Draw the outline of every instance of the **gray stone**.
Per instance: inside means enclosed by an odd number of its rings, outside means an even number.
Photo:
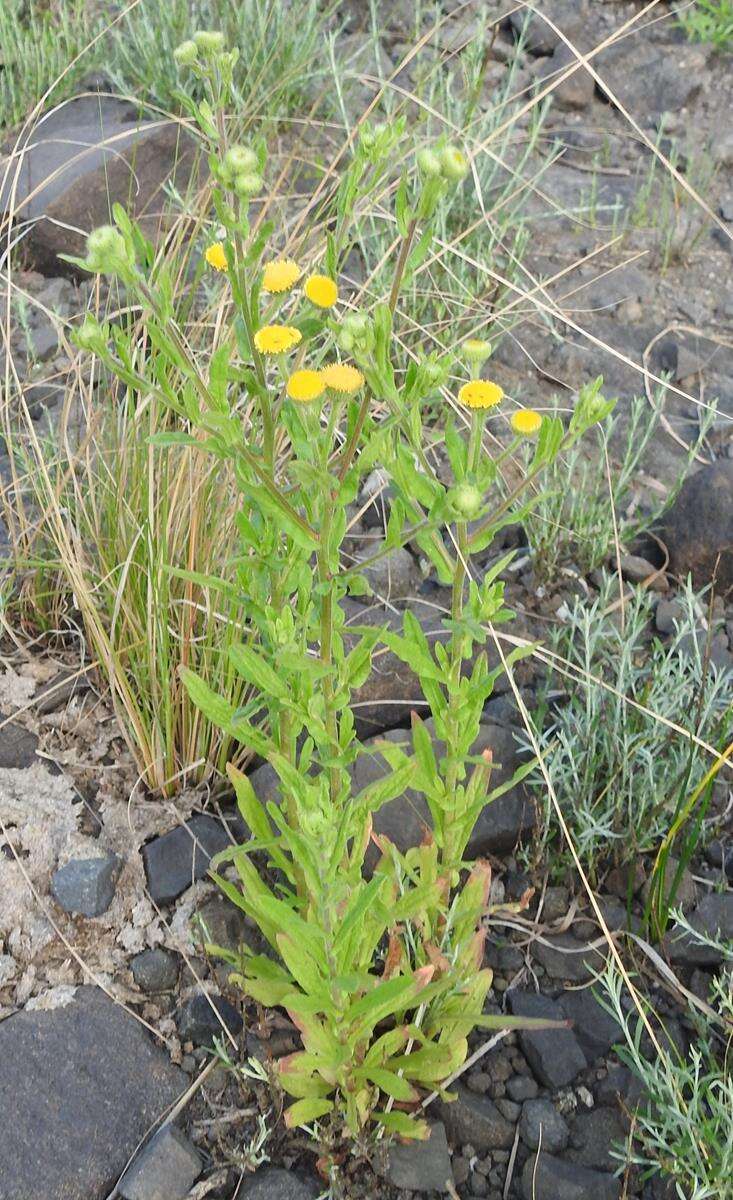
[[[551,96],[558,107],[567,110],[582,110],[592,104],[595,94],[595,83],[592,77],[584,67],[580,66],[571,75],[554,86]],[[557,79],[568,67],[577,62],[577,55],[564,43],[560,42],[555,48],[544,69],[538,77],[543,87]]]
[[[629,41],[625,39],[601,52],[594,61],[595,68],[603,81],[600,90],[610,99],[612,94],[637,119],[657,121],[665,111],[678,112],[693,100],[701,90],[705,76],[706,54],[700,47],[676,44],[671,54],[669,46],[662,44],[654,45],[643,39]]]
[[[179,1035],[182,1041],[190,1041],[197,1045],[208,1046],[212,1045],[214,1037],[221,1037],[224,1033],[224,1026],[235,1038],[243,1029],[243,1020],[239,1011],[223,997],[215,994],[205,994],[198,992],[182,1005],[178,1018]]]
[[[717,591],[725,591],[733,587],[733,459],[722,459],[712,464],[704,466],[686,480],[671,507],[663,519],[661,534],[670,554],[670,569],[682,579],[690,572],[695,586],[702,587],[710,583],[715,575]]]
[[[421,582],[421,575],[417,564],[411,553],[403,547],[396,547],[383,555],[380,559],[363,569],[363,573],[373,591],[381,598],[392,600],[401,599],[414,595]],[[379,552],[384,544],[380,539],[373,543],[369,543],[362,557],[368,558]],[[357,559],[356,567],[360,566]]]
[[[100,916],[108,909],[114,897],[117,880],[122,862],[114,853],[108,853],[102,857],[72,860],[54,872],[51,879],[51,890],[56,900],[66,912],[91,918]]]
[[[152,1041],[140,1023],[96,987],[79,988],[71,1004],[48,1011],[24,1011],[0,1022],[0,1111],[12,1115],[0,1140],[0,1194],[3,1200],[29,1200],[33,1197],[61,1200],[90,1200],[107,1196],[143,1137],[184,1091],[190,1081]]]
[[[733,941],[733,891],[722,893],[711,893],[700,902],[689,918],[689,923],[694,930],[723,941]],[[699,942],[686,932],[675,927],[667,932],[663,940],[663,947],[671,962],[694,966],[714,966],[723,961],[723,954],[715,947]]]
[[[148,993],[157,993],[171,990],[177,983],[179,972],[179,960],[177,955],[160,947],[156,947],[144,951],[135,956],[131,964],[132,975],[135,982],[140,989]]]
[[[38,737],[15,722],[8,722],[0,731],[0,769],[24,769],[39,761],[37,757]]]
[[[622,1030],[615,1018],[602,1007],[588,988],[566,991],[560,999],[560,1006],[565,1016],[573,1022],[573,1032],[590,1064],[603,1055],[617,1042],[622,1040]]]
[[[587,1060],[573,1032],[566,1028],[550,1028],[546,1029],[519,1029],[519,1039],[522,1050],[534,1074],[539,1082],[554,1090],[571,1083],[580,1071],[587,1067]],[[537,1018],[564,1022],[565,1017],[559,1004],[549,998],[532,993],[511,989],[506,995],[512,1014],[520,1017]]]
[[[612,1172],[618,1167],[618,1160],[611,1156],[612,1147],[618,1149],[625,1140],[625,1131],[620,1114],[616,1109],[608,1107],[600,1107],[591,1111],[577,1113],[572,1123],[573,1148],[568,1152],[567,1157],[580,1165],[598,1170]]]
[[[316,1200],[323,1190],[313,1181],[305,1181],[293,1172],[274,1167],[261,1167],[251,1177],[246,1177],[240,1191],[243,1200]]]
[[[203,943],[212,944],[234,952],[238,951],[244,942],[251,942],[252,934],[247,925],[244,913],[228,899],[222,896],[215,896],[203,904],[196,912],[195,925]]]
[[[519,1126],[520,1138],[532,1150],[536,1150],[541,1145],[544,1152],[551,1154],[564,1150],[568,1143],[570,1132],[565,1120],[550,1101],[546,1099],[535,1099],[524,1102]]]
[[[202,1160],[193,1144],[179,1129],[172,1125],[168,1125],[152,1138],[125,1173],[118,1187],[119,1194],[126,1200],[184,1200],[201,1173],[203,1166]]]
[[[425,1141],[395,1142],[390,1145],[388,1153],[387,1176],[393,1186],[411,1191],[428,1192],[447,1192],[449,1184],[453,1184],[453,1177],[450,1154],[443,1122],[431,1123],[429,1138]]]
[[[507,1098],[502,1097],[496,1100],[496,1106],[501,1114],[510,1122],[515,1123],[518,1121],[521,1114],[521,1105]]]
[[[678,600],[661,598],[658,603],[655,610],[655,624],[658,631],[665,634],[671,634],[675,633],[677,626],[684,618],[684,608]]]
[[[486,1096],[474,1094],[459,1083],[452,1089],[456,1094],[455,1101],[441,1103],[441,1116],[454,1146],[472,1145],[481,1155],[493,1150],[511,1148],[514,1138],[514,1126],[502,1116],[494,1103]]]
[[[231,844],[225,827],[217,820],[207,815],[196,815],[188,821],[165,834],[154,839],[143,847],[142,854],[150,894],[155,903],[161,904],[173,901],[195,881],[204,877],[208,870],[210,858]]]
[[[595,1171],[541,1152],[538,1157],[532,1154],[525,1164],[522,1174],[522,1189],[524,1200],[619,1200],[621,1193],[621,1183],[611,1175]]]
[[[110,98],[90,96],[74,98],[30,129],[18,156],[17,184],[13,206],[14,217],[28,224],[23,248],[34,268],[55,276],[77,273],[77,269],[59,259],[59,254],[83,255],[85,235],[96,226],[109,222],[113,202],[119,202],[140,220],[148,237],[160,228],[165,202],[164,185],[171,179],[184,191],[198,153],[194,141],[182,132],[178,122],[164,120],[140,124],[135,106]],[[17,173],[13,165],[4,191],[0,191],[0,212],[9,208]]]
[[[674,886],[679,864],[679,860],[670,855],[667,860],[665,871],[665,887],[666,899],[670,907],[674,906],[687,910],[695,904],[697,897],[697,887],[691,872],[686,866],[680,873],[679,882]],[[650,901],[652,893],[652,879],[648,878],[643,886],[641,896],[645,905]]]
[[[544,18],[546,16],[573,41],[578,30],[578,19],[583,6],[578,4],[576,0],[544,0],[540,11],[530,14],[528,10],[517,8],[509,14],[509,20],[513,29],[518,36],[524,32],[526,49],[531,54],[537,56],[549,56],[562,41]]]
[[[529,1099],[534,1099],[538,1093],[538,1086],[535,1080],[529,1075],[517,1075],[510,1078],[506,1084],[506,1089],[507,1093],[512,1100],[519,1103]]]
[[[550,978],[578,982],[586,982],[595,973],[602,969],[606,957],[601,950],[582,946],[570,934],[566,934],[545,935],[533,945],[533,955],[543,967]]]
[[[607,1075],[597,1083],[595,1090],[595,1100],[598,1105],[616,1108],[622,1104],[625,1111],[633,1112],[645,1097],[645,1090],[640,1080],[626,1066],[617,1066],[610,1069]]]
[[[56,711],[65,706],[74,695],[86,690],[92,685],[86,674],[75,671],[62,670],[47,684],[40,688],[34,697],[34,711],[40,715],[45,715]],[[26,400],[30,406],[34,401],[33,393],[35,389],[31,386],[26,393]],[[63,389],[54,388],[59,394],[63,394]]]
[[[641,583],[656,572],[654,565],[640,555],[626,554],[620,557],[619,563],[622,576],[626,581],[634,583]],[[666,576],[660,575],[649,585],[651,589],[657,591],[666,591],[668,587]]]

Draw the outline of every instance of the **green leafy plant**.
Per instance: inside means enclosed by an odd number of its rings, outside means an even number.
[[[662,398],[660,394],[653,406],[643,397],[635,397],[625,423],[614,413],[597,430],[598,449],[576,443],[565,456],[557,458],[546,474],[542,491],[524,523],[526,535],[533,552],[533,567],[542,580],[554,579],[562,569],[573,563],[584,575],[599,567],[608,559],[617,535],[622,546],[630,544],[640,533],[652,527],[676,496],[715,418],[715,405],[705,412],[698,437],[691,446],[675,480],[663,499],[642,512],[627,513],[644,456],[658,428]],[[605,477],[601,447],[617,447],[608,482]]]
[[[730,722],[730,674],[710,666],[698,631],[701,617],[698,600],[690,586],[682,595],[682,615],[668,645],[647,636],[652,607],[650,594],[638,590],[626,604],[623,629],[613,610],[617,592],[610,578],[595,603],[577,601],[552,644],[558,671],[548,682],[548,691],[558,685],[569,691],[568,701],[555,709],[541,736],[549,775],[578,852],[595,883],[609,865],[630,862],[643,852],[656,852],[692,789],[704,778],[708,764],[703,745],[726,746]],[[549,805],[539,843],[544,848],[557,834]],[[545,794],[544,777],[538,773],[532,784],[540,800]],[[547,708],[541,703],[537,716],[540,726],[548,717]]]
[[[708,42],[721,51],[729,50],[733,44],[733,2],[729,0],[695,0],[678,11],[677,19],[690,41]]]
[[[697,946],[712,950],[723,966],[710,982],[710,995],[701,1007],[690,1005],[686,1015],[695,1030],[686,1056],[672,1049],[653,1057],[644,1053],[642,1021],[634,1023],[624,1004],[623,983],[618,972],[610,965],[603,978],[604,1005],[623,1029],[624,1043],[616,1048],[622,1060],[643,1084],[643,1097],[632,1121],[627,1148],[615,1152],[625,1167],[630,1162],[639,1168],[643,1180],[660,1175],[673,1183],[675,1195],[686,1200],[730,1200],[733,1195],[733,1140],[731,1136],[731,1114],[733,1110],[733,1077],[730,1070],[730,1040],[733,1033],[733,944],[695,930],[680,912],[676,912],[677,932]]]
[[[370,177],[385,175],[403,126],[365,126],[333,199],[321,270],[307,276],[291,257],[268,258],[273,227],[250,222],[250,202],[265,189],[266,147],[229,144],[224,116],[237,59],[220,33],[203,31],[176,48],[177,63],[197,74],[204,97],[183,99],[207,146],[219,233],[204,255],[230,291],[229,317],[207,355],[195,357],[176,324],[169,264],[152,269],[153,250],[118,206],[114,225],[93,231],[80,266],[119,277],[144,310],[147,354],[140,356],[127,330],[87,319],[76,336],[134,393],[168,405],[176,419],[172,428],[149,436],[153,453],[192,447],[230,472],[236,488],[239,549],[227,577],[176,568],[170,572],[248,614],[247,632],[228,646],[228,660],[247,694],[239,705],[186,666],[180,672],[189,694],[209,722],[271,764],[280,782],[280,802],[262,803],[247,776],[230,764],[228,771],[250,837],[217,857],[215,878],[226,895],[255,921],[269,950],[228,956],[243,992],[263,1005],[284,1007],[301,1032],[304,1049],[278,1062],[278,1080],[293,1100],[285,1115],[288,1125],[310,1125],[327,1117],[332,1136],[359,1136],[371,1122],[407,1137],[427,1137],[427,1124],[417,1116],[422,1089],[438,1089],[465,1062],[469,1030],[512,1021],[483,1013],[492,973],[481,965],[491,870],[486,862],[466,860],[467,843],[480,810],[504,789],[491,789],[491,756],[470,753],[498,671],[487,666],[487,625],[508,620],[498,563],[478,582],[470,559],[531,501],[528,490],[550,461],[611,410],[597,382],[582,393],[567,431],[559,420],[521,409],[510,417],[513,434],[502,453],[490,457],[482,440],[486,415],[504,399],[500,386],[479,377],[491,345],[473,338],[461,350],[471,374],[458,391],[457,415],[445,419],[441,429],[451,477],[439,476],[425,453],[427,416],[444,395],[453,356],[415,353],[406,358],[391,330],[402,287],[430,251],[436,214],[445,196],[465,179],[469,164],[460,148],[440,141],[418,152],[415,170],[404,170],[395,189],[394,217],[399,235],[389,302],[337,315],[339,267],[350,247],[353,206]],[[363,571],[372,559],[345,566],[342,554],[349,507],[376,464],[387,473],[396,491],[381,554],[414,541],[453,596],[442,638],[431,644],[409,609],[400,632],[345,624],[345,598],[369,591]],[[438,754],[422,720],[413,716],[411,752],[384,740],[384,775],[355,794],[351,771],[360,752],[350,695],[366,680],[379,642],[415,669],[445,751]],[[409,787],[423,793],[432,819],[423,843],[404,852],[373,832],[373,813]],[[496,486],[502,463],[534,439],[521,482],[503,499]],[[364,866],[371,841],[380,854],[370,877]],[[246,421],[237,399],[245,393],[254,409]]]

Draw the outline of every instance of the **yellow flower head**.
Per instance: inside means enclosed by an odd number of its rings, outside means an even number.
[[[330,308],[338,301],[338,287],[334,280],[327,276],[320,274],[314,274],[309,276],[304,285],[304,291],[307,298],[316,306],[322,308]]]
[[[517,435],[525,437],[533,437],[538,433],[542,423],[542,417],[540,413],[534,410],[528,409],[520,409],[512,414],[510,420],[512,428]]]
[[[302,273],[301,269],[292,259],[281,259],[268,262],[264,267],[262,286],[264,291],[271,293],[280,293],[288,291],[298,280]]]
[[[260,353],[267,354],[275,354],[287,352],[299,344],[302,339],[302,333],[297,328],[281,325],[268,325],[257,331],[254,336],[255,346]]]
[[[364,377],[358,369],[348,364],[334,363],[322,369],[320,373],[325,386],[335,391],[347,394],[354,394],[364,385]]]
[[[503,389],[498,385],[490,381],[477,380],[466,383],[462,386],[458,394],[458,398],[461,403],[471,408],[478,409],[486,409],[494,407],[500,403],[504,395]]]
[[[294,372],[287,381],[286,390],[289,397],[298,402],[307,403],[319,398],[324,392],[326,385],[321,373],[315,370],[303,369]]]
[[[223,243],[217,242],[208,247],[205,252],[205,259],[210,266],[219,271],[227,271],[227,261]]]

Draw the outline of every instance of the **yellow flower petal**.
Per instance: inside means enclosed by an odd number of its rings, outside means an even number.
[[[255,345],[259,352],[265,354],[275,354],[287,352],[299,344],[302,339],[302,333],[297,328],[280,325],[270,325],[262,328],[255,333],[254,338]]]
[[[348,364],[334,363],[324,367],[320,373],[325,385],[335,391],[348,394],[356,393],[364,385],[364,377],[358,369]]]
[[[206,249],[205,254],[205,259],[210,266],[219,271],[227,271],[227,260],[223,244],[219,242],[213,244]]]
[[[295,401],[305,403],[310,402],[320,397],[324,392],[326,385],[320,372],[313,370],[304,369],[294,372],[288,379],[286,389],[288,396]]]
[[[477,380],[466,383],[462,386],[458,394],[458,398],[461,403],[471,408],[478,409],[487,409],[495,406],[500,403],[504,395],[503,389],[498,385],[490,381]]]
[[[527,437],[531,437],[535,435],[539,432],[542,422],[542,417],[540,413],[534,410],[528,409],[520,409],[512,414],[510,418],[510,423],[515,433],[521,436]]]
[[[336,282],[328,276],[320,274],[314,274],[309,276],[304,285],[304,292],[307,298],[319,308],[330,308],[338,301],[338,288]]]
[[[298,280],[302,273],[301,268],[292,259],[281,259],[269,262],[264,266],[262,286],[263,290],[270,293],[280,293],[288,291]]]

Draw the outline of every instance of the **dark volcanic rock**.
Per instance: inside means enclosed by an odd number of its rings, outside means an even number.
[[[280,1168],[270,1167],[262,1167],[244,1182],[240,1190],[243,1200],[316,1200],[323,1190],[313,1181],[306,1182],[293,1173]]]
[[[206,875],[211,857],[228,846],[230,842],[226,829],[219,821],[207,815],[196,815],[187,822],[146,844],[142,850],[144,865],[151,898],[157,903],[168,903],[175,899],[195,881]]]
[[[51,891],[60,906],[68,913],[81,915],[91,918],[102,915],[109,907],[114,897],[117,878],[122,864],[120,859],[112,852],[100,857],[72,860],[54,872],[51,881]]]
[[[671,47],[663,44],[650,44],[647,40],[623,39],[600,53],[594,61],[595,68],[607,87],[600,86],[601,93],[610,99],[612,94],[631,114],[637,121],[661,116],[664,112],[678,112],[700,92],[705,74],[706,54],[702,48],[688,44]]]
[[[451,1160],[443,1122],[434,1122],[430,1128],[430,1136],[426,1141],[396,1142],[390,1146],[388,1153],[387,1177],[393,1186],[411,1191],[430,1192],[446,1192],[448,1183],[453,1183]]]
[[[211,994],[198,993],[184,1003],[179,1013],[178,1022],[179,1035],[183,1041],[191,1041],[198,1045],[210,1046],[214,1037],[221,1037],[224,1031],[222,1024],[236,1037],[243,1029],[243,1020],[239,1011],[223,997]]]
[[[614,1146],[618,1147],[625,1142],[625,1131],[620,1114],[616,1109],[609,1107],[600,1107],[591,1111],[578,1113],[572,1123],[573,1150],[568,1151],[567,1157],[572,1161],[584,1166],[599,1170],[613,1172],[618,1165],[618,1161],[611,1156],[611,1151]]]
[[[36,754],[38,739],[35,735],[15,722],[9,722],[0,731],[0,768],[7,769],[24,769],[39,761]]]
[[[514,1126],[503,1117],[493,1102],[485,1096],[474,1094],[460,1084],[451,1089],[456,1093],[456,1101],[441,1103],[441,1115],[452,1142],[455,1146],[471,1144],[480,1154],[511,1147],[514,1139]]]
[[[704,898],[697,906],[689,918],[689,923],[694,930],[723,941],[733,941],[733,891],[722,893],[712,893]],[[700,943],[689,934],[674,927],[665,934],[663,945],[672,962],[695,966],[714,966],[722,961],[722,953],[714,947]]]
[[[568,1143],[570,1132],[565,1120],[550,1101],[545,1099],[527,1100],[523,1105],[520,1123],[520,1138],[530,1149],[535,1150],[541,1145],[543,1150],[551,1154],[565,1149]]]
[[[178,979],[179,971],[179,960],[177,955],[160,947],[156,947],[141,952],[132,960],[131,967],[133,977],[135,982],[140,989],[148,993],[157,993],[170,990],[174,987]]]
[[[593,1171],[563,1159],[540,1153],[538,1160],[532,1154],[525,1164],[522,1175],[522,1189],[525,1200],[619,1200],[621,1193],[621,1182],[609,1174]]]
[[[0,1023],[0,1111],[12,1115],[0,1140],[0,1195],[3,1200],[29,1200],[33,1197],[60,1200],[104,1200],[142,1138],[188,1085],[188,1080],[154,1044],[140,1024],[96,988],[83,987],[69,1005],[49,1011],[23,1011]]]
[[[534,955],[544,968],[549,978],[584,982],[588,981],[592,975],[602,969],[605,961],[605,956],[599,948],[584,947],[569,934],[560,933],[555,935],[545,935],[541,941],[537,941],[533,948]]]
[[[148,237],[159,228],[165,206],[164,185],[171,179],[184,189],[196,156],[195,143],[181,131],[179,123],[165,120],[140,124],[134,105],[107,97],[87,96],[74,98],[38,122],[29,133],[18,158],[17,185],[13,206],[14,217],[29,225],[23,246],[34,267],[48,275],[75,274],[76,268],[58,259],[59,254],[83,255],[85,235],[96,226],[109,223],[113,202],[119,202],[140,219]],[[16,172],[14,167],[0,196],[0,212],[9,209]]]
[[[609,1050],[614,1043],[622,1040],[622,1030],[615,1018],[602,1007],[589,989],[567,990],[560,999],[560,1006],[565,1016],[573,1021],[573,1032],[590,1064]]]
[[[670,569],[681,578],[691,573],[695,586],[702,587],[710,583],[715,575],[717,592],[733,588],[733,460],[725,459],[703,467],[686,480],[663,521],[661,534],[670,554]]]
[[[519,1030],[519,1038],[522,1050],[538,1081],[553,1090],[571,1083],[580,1071],[587,1067],[587,1060],[573,1032],[568,1029],[550,1028],[546,1030],[538,1029]],[[532,993],[511,989],[507,994],[507,1000],[513,1015],[532,1018],[542,1018],[561,1021],[565,1019],[559,1004],[549,998]]]
[[[203,1163],[193,1144],[179,1129],[172,1125],[167,1125],[153,1137],[126,1172],[119,1186],[119,1193],[126,1200],[184,1200],[202,1171]]]

